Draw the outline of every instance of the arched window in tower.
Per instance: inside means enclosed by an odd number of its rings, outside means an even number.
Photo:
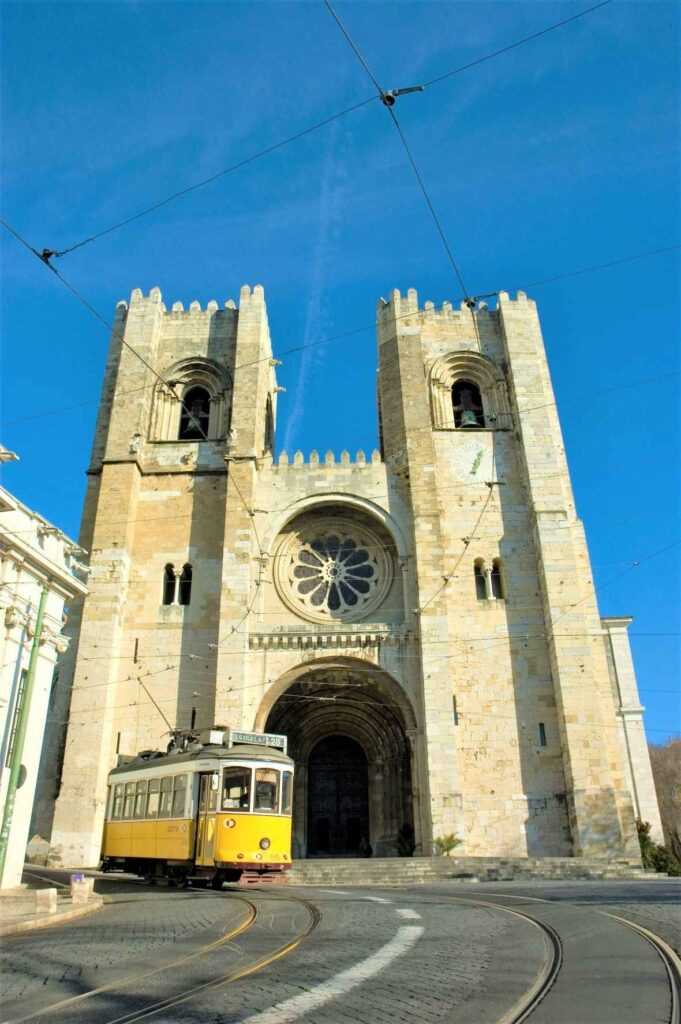
[[[176,580],[174,566],[171,564],[167,564],[164,569],[163,580],[163,590],[162,601],[163,605],[170,605],[174,603],[175,596]]]
[[[476,594],[477,600],[487,600],[487,593],[485,573],[485,569],[483,560],[479,559],[474,562],[474,573]]]
[[[452,387],[452,401],[455,425],[458,428],[472,428],[485,426],[485,421],[480,390],[476,384],[467,380],[457,380]]]
[[[197,386],[189,389],[183,397],[180,419],[179,440],[205,440],[208,436],[208,432],[210,413],[210,395],[206,389]]]
[[[492,564],[491,579],[492,597],[496,599],[503,599],[504,596],[503,591],[501,573],[501,564],[499,559],[494,559]]]
[[[189,564],[185,564],[180,575],[179,586],[179,605],[190,605],[192,584],[192,566]]]

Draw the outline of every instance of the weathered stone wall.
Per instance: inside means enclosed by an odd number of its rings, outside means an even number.
[[[363,681],[398,716],[411,753],[411,783],[417,851],[429,854],[434,837],[456,833],[464,855],[515,856],[634,855],[631,790],[641,774],[640,794],[651,807],[642,744],[624,731],[615,709],[636,704],[635,679],[620,651],[617,661],[627,700],[619,700],[608,665],[583,533],[576,515],[536,309],[521,293],[515,301],[502,294],[497,310],[420,306],[414,292],[379,303],[379,396],[383,451],[370,454],[281,455],[274,462],[268,437],[267,406],[276,417],[277,386],[264,295],[260,287],[242,289],[238,305],[165,309],[157,288],[120,306],[106,372],[81,536],[91,553],[90,595],[81,614],[75,667],[58,699],[69,724],[52,833],[52,857],[70,865],[97,862],[108,772],[119,754],[166,745],[168,729],[225,725],[263,729],[280,696],[312,670]],[[380,602],[365,618],[320,622],[295,612],[278,569],[288,537],[313,517],[334,516],[371,531],[393,576]],[[173,391],[189,386],[196,373],[212,387],[210,438],[202,442],[176,440],[180,409]],[[454,425],[450,388],[456,379],[470,379],[481,387],[485,426],[466,430]],[[191,603],[163,605],[163,572],[166,565],[193,567]],[[502,593],[480,599],[473,572],[476,561],[484,565],[488,588],[495,560],[500,564]],[[55,732],[45,767],[45,805],[63,753]],[[404,809],[382,809],[393,836]],[[121,344],[120,331],[148,365]]]

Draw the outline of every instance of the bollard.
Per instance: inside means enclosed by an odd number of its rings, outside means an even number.
[[[34,891],[35,913],[39,915],[44,914],[51,914],[57,912],[57,892],[56,888],[48,888],[44,889],[39,889]]]
[[[80,873],[75,873],[70,876],[71,890],[71,898],[73,904],[80,904],[88,902],[93,893],[94,885],[94,878],[89,878]]]

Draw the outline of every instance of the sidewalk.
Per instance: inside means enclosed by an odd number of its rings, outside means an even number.
[[[94,912],[103,906],[105,900],[93,891],[94,879],[85,878],[71,886],[55,883],[52,879],[36,877],[36,885],[25,883],[13,889],[0,890],[0,937],[5,937],[67,922]],[[41,886],[40,881],[48,883],[48,887]]]

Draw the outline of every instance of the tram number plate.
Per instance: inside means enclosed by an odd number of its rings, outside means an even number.
[[[245,743],[254,745],[267,746],[285,749],[286,743],[286,737],[275,734],[266,734],[235,731],[230,731],[230,738],[232,743]]]

